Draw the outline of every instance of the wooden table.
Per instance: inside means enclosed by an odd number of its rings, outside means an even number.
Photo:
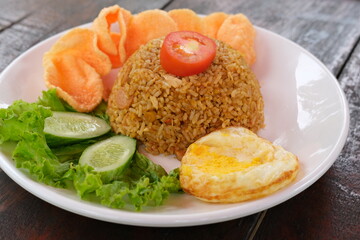
[[[335,163],[323,177],[305,191],[291,199],[271,209],[246,217],[217,224],[180,228],[154,228],[129,226],[104,222],[80,216],[48,204],[24,190],[14,182],[0,169],[0,239],[167,239],[350,239],[360,239],[360,77],[360,2],[355,0],[346,0],[342,1],[330,0],[317,1],[277,0],[266,1],[224,0],[209,1],[201,0],[160,0],[150,1],[146,0],[134,1],[128,0],[118,1],[106,0],[102,1],[70,0],[55,1],[49,0],[0,0],[0,72],[18,56],[35,44],[63,30],[91,21],[103,7],[117,4],[135,13],[148,9],[157,8],[167,10],[178,8],[189,8],[201,14],[208,14],[215,11],[221,11],[229,13],[245,13],[255,25],[268,29],[294,41],[312,53],[323,62],[337,78],[348,99],[350,111],[350,132],[344,148]]]

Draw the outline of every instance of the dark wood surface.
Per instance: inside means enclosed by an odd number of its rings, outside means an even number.
[[[208,14],[215,11],[221,11],[229,13],[243,13],[249,17],[253,23],[277,33],[299,44],[320,59],[337,78],[348,99],[350,112],[350,129],[348,139],[340,155],[328,172],[309,188],[293,198],[271,209],[246,217],[217,224],[180,228],[157,228],[129,226],[104,222],[80,216],[58,208],[43,201],[24,190],[14,182],[0,169],[0,239],[157,239],[360,239],[360,42],[360,2],[355,0],[308,0],[304,1],[290,0],[253,1],[237,0],[218,0],[214,1],[196,0],[163,0],[119,1],[105,0],[101,1],[71,0],[54,1],[50,0],[0,0],[0,72],[4,70],[9,63],[33,45],[63,30],[91,21],[103,7],[118,4],[134,13],[148,9],[158,8],[168,10],[179,8],[190,8],[200,14]]]

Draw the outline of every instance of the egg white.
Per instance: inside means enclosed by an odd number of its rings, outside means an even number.
[[[277,146],[266,140],[259,137],[248,129],[240,127],[231,127],[213,132],[201,138],[191,145],[190,145],[181,161],[180,174],[180,182],[184,191],[189,193],[202,200],[210,202],[238,202],[261,197],[268,195],[284,187],[294,180],[297,174],[299,167],[298,159],[295,155],[287,151],[280,146]]]

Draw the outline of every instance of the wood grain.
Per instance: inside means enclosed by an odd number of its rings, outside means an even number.
[[[47,0],[0,0],[0,72],[14,59],[35,44],[63,30],[92,21],[103,7],[117,4],[135,13],[148,9],[159,8],[168,10],[178,8],[190,8],[201,14],[207,14],[217,11],[232,13],[243,13],[249,17],[253,23],[277,33],[297,43],[308,50],[323,62],[337,78],[348,99],[350,112],[350,129],[348,139],[341,154],[330,170],[318,181],[305,191],[288,201],[266,211],[246,217],[222,223],[182,228],[153,228],[128,226],[99,221],[74,214],[53,206],[30,194],[15,183],[0,169],[0,239],[121,239],[125,238],[136,239],[209,239],[360,239],[360,180],[359,176],[360,164],[360,46],[360,2],[355,0],[325,0],[321,1],[313,0],[300,1],[292,0],[251,1],[245,0],[158,0],[154,1],[142,0],[138,1],[128,0],[116,1],[112,0],[94,1],[79,0],[75,2],[70,0],[55,1]]]

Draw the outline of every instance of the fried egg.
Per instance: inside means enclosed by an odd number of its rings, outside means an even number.
[[[231,127],[224,129],[215,131],[199,139],[189,146],[181,161],[180,172],[180,183],[184,191],[204,201],[223,203],[239,202],[266,196],[284,187],[290,183],[295,179],[299,169],[298,159],[295,155],[281,147],[273,144],[267,140],[259,137],[254,133],[246,128],[238,127]]]

